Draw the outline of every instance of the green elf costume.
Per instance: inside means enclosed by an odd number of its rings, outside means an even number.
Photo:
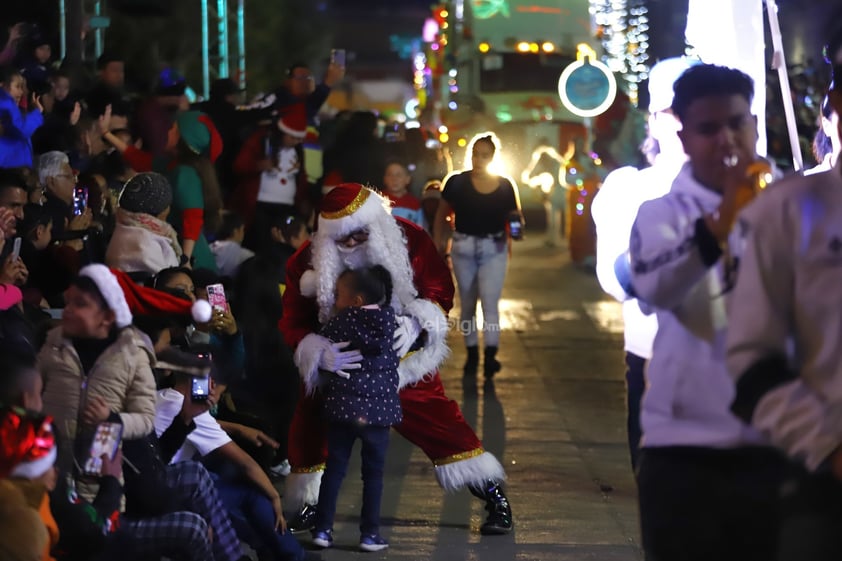
[[[193,268],[203,268],[217,271],[216,263],[204,233],[204,215],[205,203],[201,178],[194,167],[179,163],[177,159],[170,156],[152,158],[151,154],[138,149],[130,145],[123,154],[129,166],[138,171],[155,171],[166,176],[171,184],[173,192],[173,202],[168,220],[176,230],[183,246],[186,239],[195,242],[190,260]],[[175,120],[180,138],[190,150],[197,154],[209,158],[212,163],[218,158],[222,150],[222,140],[217,130],[208,116],[198,111],[186,111],[178,114]]]

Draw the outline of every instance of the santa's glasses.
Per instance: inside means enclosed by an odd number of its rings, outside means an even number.
[[[369,238],[369,230],[358,230],[336,240],[337,244],[349,246],[360,244],[367,242]]]

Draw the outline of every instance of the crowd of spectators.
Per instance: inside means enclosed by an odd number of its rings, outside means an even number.
[[[0,544],[3,559],[30,559],[23,550],[31,545],[47,559],[78,560],[166,558],[239,561],[250,550],[262,560],[299,560],[310,557],[286,529],[275,479],[288,475],[287,435],[299,392],[299,375],[279,330],[287,259],[308,239],[322,194],[341,181],[384,186],[418,223],[428,225],[421,203],[424,184],[451,171],[441,151],[428,147],[421,129],[407,130],[384,139],[378,116],[367,112],[344,112],[321,124],[318,111],[345,68],[331,63],[319,84],[307,64],[296,64],[287,70],[277,90],[248,103],[234,80],[215,81],[209,99],[191,105],[185,79],[174,68],[162,68],[150,93],[127,89],[132,70],[118,52],[107,51],[98,58],[94,83],[82,85],[55,60],[48,40],[37,31],[16,25],[0,58],[0,411],[4,450],[0,471],[5,498],[0,514],[21,520],[16,486],[45,524],[22,527],[30,538]],[[122,445],[118,454],[86,459],[104,426],[118,424]],[[437,201],[438,183],[433,182],[424,208]]]

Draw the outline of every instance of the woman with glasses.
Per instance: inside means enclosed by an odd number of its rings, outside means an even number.
[[[474,138],[468,147],[472,169],[451,175],[445,179],[434,225],[434,239],[441,255],[451,257],[461,303],[460,326],[467,350],[467,359],[463,369],[466,376],[476,375],[479,359],[476,308],[478,299],[483,307],[484,375],[490,379],[502,366],[496,358],[499,344],[500,332],[498,307],[511,249],[511,240],[519,238],[522,219],[517,188],[513,180],[495,173],[492,166],[499,152],[499,139],[491,132]],[[453,224],[449,221],[453,212]]]

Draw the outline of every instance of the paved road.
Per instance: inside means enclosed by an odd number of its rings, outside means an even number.
[[[357,552],[357,522],[361,493],[358,460],[352,464],[339,500],[335,531],[336,547],[323,553],[326,561],[345,559],[521,561],[570,560],[629,561],[642,559],[639,547],[634,483],[629,466],[625,440],[623,364],[620,306],[603,296],[592,273],[570,264],[560,251],[545,247],[539,234],[517,244],[504,291],[502,340],[499,357],[504,365],[491,387],[483,384],[481,372],[478,385],[464,384],[460,373],[464,357],[460,335],[454,330],[451,340],[453,355],[442,372],[447,393],[461,404],[467,420],[475,427],[486,447],[503,461],[509,475],[508,492],[515,514],[516,530],[509,536],[483,537],[477,531],[484,517],[483,505],[466,491],[447,496],[437,487],[431,465],[423,454],[394,433],[388,458],[383,507],[383,535],[392,542],[390,549],[380,553]]]

